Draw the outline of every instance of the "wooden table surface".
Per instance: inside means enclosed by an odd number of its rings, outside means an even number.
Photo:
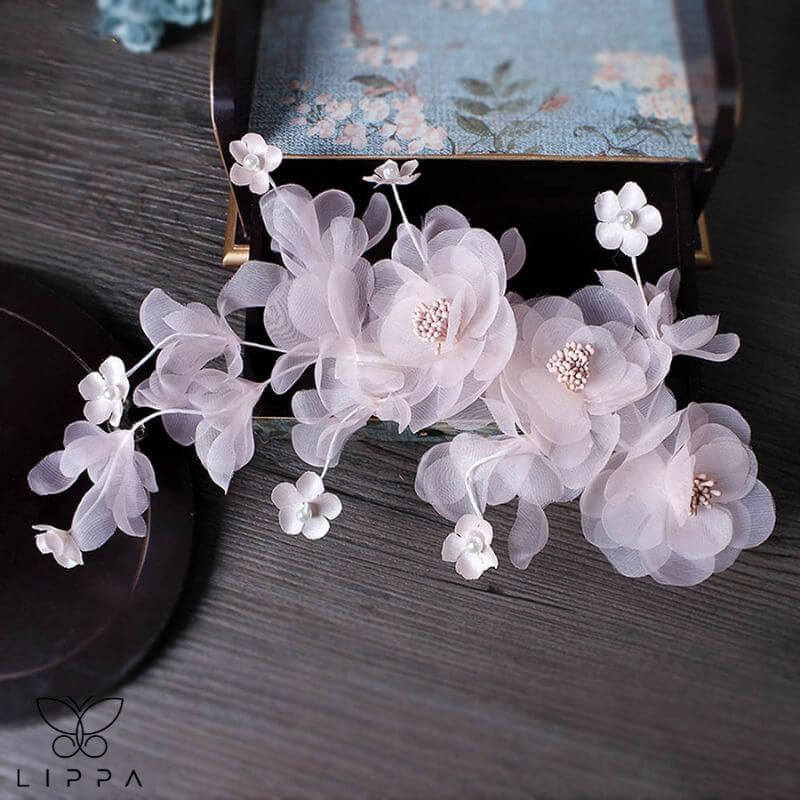
[[[722,312],[723,329],[740,332],[744,344],[734,363],[702,366],[702,399],[732,403],[750,420],[763,479],[777,498],[778,526],[767,543],[700,587],[684,591],[621,578],[581,535],[575,505],[551,509],[551,542],[526,573],[506,567],[467,585],[438,556],[448,526],[414,495],[413,478],[424,444],[355,441],[329,481],[347,509],[328,537],[318,543],[282,535],[267,497],[276,482],[296,476],[301,467],[287,439],[261,443],[251,464],[237,475],[227,498],[197,469],[195,558],[184,598],[162,646],[120,691],[126,702],[103,766],[113,771],[113,788],[67,788],[41,722],[0,729],[0,794],[7,797],[292,798],[599,797],[797,797],[800,793],[800,564],[799,555],[800,379],[797,349],[800,266],[800,26],[795,2],[734,2],[744,73],[744,122],[708,209],[716,269],[698,277],[701,307]],[[72,296],[133,350],[143,348],[136,308],[154,284],[179,298],[211,302],[225,276],[219,266],[228,191],[208,121],[208,28],[187,33],[153,56],[135,56],[93,34],[94,10],[90,1],[7,2],[0,2],[4,27],[0,72],[0,260]],[[39,787],[15,789],[17,767],[33,771]],[[142,777],[144,790],[121,788],[131,767]],[[44,768],[52,766],[57,786],[42,789]]]

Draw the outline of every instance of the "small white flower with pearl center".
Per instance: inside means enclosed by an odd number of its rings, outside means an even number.
[[[363,180],[373,183],[377,186],[386,185],[406,185],[412,183],[420,177],[419,173],[414,173],[418,165],[418,160],[410,160],[406,161],[400,166],[393,160],[388,160],[375,169],[372,175],[364,176]]]
[[[570,341],[565,344],[564,348],[557,351],[549,358],[546,364],[546,368],[551,374],[555,375],[558,382],[562,384],[570,391],[575,393],[582,392],[585,387],[590,374],[590,360],[595,351],[591,344]]]
[[[280,149],[272,145],[268,145],[261,135],[254,133],[246,133],[241,140],[231,141],[229,148],[230,152],[236,162],[230,170],[230,179],[233,184],[239,186],[248,186],[254,194],[262,194],[268,191],[270,184],[269,174],[280,165],[283,155]]]
[[[84,417],[92,424],[99,425],[108,420],[113,427],[119,427],[130,386],[123,361],[118,356],[110,356],[103,361],[98,370],[90,373],[77,385],[82,398],[87,401],[84,406]]]
[[[443,544],[442,551],[442,559],[447,562],[454,562],[457,573],[467,580],[478,579],[488,568],[498,568],[498,559],[491,547],[493,532],[491,525],[485,520],[475,514],[465,514],[457,521],[454,532],[448,535]]]
[[[450,304],[446,298],[440,298],[430,305],[420,302],[413,311],[412,320],[415,334],[424,341],[434,343],[440,346],[447,339]]]
[[[648,204],[642,189],[634,182],[628,181],[617,194],[609,189],[597,195],[594,206],[597,219],[596,238],[603,248],[613,250],[620,249],[625,255],[634,258],[642,254],[646,249],[649,237],[658,232],[662,226],[662,218],[657,208]]]
[[[273,503],[279,510],[279,525],[286,534],[295,535],[301,533],[308,539],[319,539],[329,531],[329,521],[334,519],[341,513],[342,505],[337,496],[325,491],[322,479],[315,472],[307,471],[301,475],[295,484],[287,482],[280,483],[273,489],[271,497]]]
[[[713,499],[721,496],[721,491],[714,488],[716,484],[716,481],[708,477],[706,473],[701,473],[693,477],[692,493],[690,501],[690,515],[695,516],[700,507],[711,507]]]

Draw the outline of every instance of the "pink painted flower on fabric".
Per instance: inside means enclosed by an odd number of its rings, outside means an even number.
[[[775,508],[770,492],[757,478],[758,465],[750,446],[750,428],[739,413],[727,405],[692,403],[684,410],[664,419],[628,453],[616,456],[588,486],[581,497],[582,527],[587,540],[599,548],[618,571],[629,577],[649,576],[660,583],[683,586],[695,585],[732,565],[742,550],[760,545],[772,532],[775,522]]]
[[[230,170],[230,178],[232,183],[237,186],[247,186],[255,194],[262,194],[268,191],[270,183],[269,175],[281,164],[283,155],[280,149],[272,145],[268,145],[261,135],[252,132],[244,135],[241,140],[232,141],[229,146],[230,152],[236,162]]]
[[[658,232],[662,226],[662,218],[657,208],[648,204],[645,195],[637,183],[629,181],[624,184],[619,193],[608,190],[597,195],[595,202],[595,213],[598,220],[596,228],[596,238],[603,248],[614,250],[619,249],[628,257],[637,257],[644,252],[648,243],[648,237]]]
[[[389,363],[407,371],[406,393],[411,410],[410,429],[416,431],[458,413],[474,402],[502,369],[513,351],[516,332],[513,314],[505,296],[506,266],[503,252],[496,239],[484,230],[471,228],[465,218],[452,208],[440,206],[428,213],[421,229],[400,226],[391,258],[377,263],[374,268],[375,289],[369,301],[375,327],[375,340]]]

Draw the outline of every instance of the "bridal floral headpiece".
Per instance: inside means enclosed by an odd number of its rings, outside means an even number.
[[[680,275],[668,270],[655,285],[641,282],[637,261],[661,227],[661,217],[635,182],[598,194],[595,204],[597,242],[630,257],[633,277],[617,271],[598,271],[600,286],[587,286],[570,296],[524,299],[507,291],[507,280],[523,268],[527,249],[515,228],[496,238],[447,205],[431,209],[418,228],[407,219],[398,189],[419,179],[417,161],[386,162],[364,179],[391,191],[401,217],[389,258],[372,263],[365,255],[391,228],[391,209],[384,193],[376,192],[360,217],[350,196],[336,189],[313,196],[300,185],[277,185],[271,174],[281,165],[281,152],[252,132],[231,145],[233,182],[260,195],[261,215],[281,264],[249,261],[223,286],[214,309],[198,303],[181,303],[156,288],[142,302],[139,322],[153,349],[130,368],[112,354],[79,384],[86,419],[67,426],[62,449],[47,456],[28,474],[31,488],[40,495],[64,491],[86,471],[90,483],[67,529],[37,524],[36,545],[65,568],[83,564],[83,553],[101,547],[116,530],[143,537],[150,494],[159,488],[149,459],[137,449],[137,431],[159,418],[173,440],[193,448],[214,482],[226,491],[233,475],[253,457],[252,411],[264,391],[289,392],[304,373],[313,370],[314,388],[294,392],[292,442],[297,455],[314,469],[274,488],[272,499],[282,531],[315,540],[327,534],[343,505],[324,485],[348,438],[373,417],[416,432],[445,422],[464,432],[424,453],[416,475],[416,493],[455,526],[443,541],[441,556],[466,580],[498,566],[495,532],[485,515],[488,507],[517,501],[516,519],[510,531],[501,531],[511,564],[523,570],[548,541],[547,505],[580,498],[583,535],[624,575],[689,586],[731,566],[741,551],[762,544],[775,525],[772,495],[758,479],[748,424],[734,408],[714,403],[693,403],[680,411],[664,382],[676,355],[721,362],[732,357],[740,346],[736,334],[717,334],[717,316],[679,317],[676,306]],[[235,311],[260,308],[270,345],[243,340],[227,320]],[[244,380],[242,351],[249,346],[278,353],[268,381]],[[155,357],[155,369],[131,392],[131,378]],[[130,423],[134,407],[153,410]],[[494,423],[496,433],[478,432]]]

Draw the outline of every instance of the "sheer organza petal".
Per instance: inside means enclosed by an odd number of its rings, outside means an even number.
[[[526,569],[534,556],[540,552],[546,544],[548,536],[548,521],[541,507],[524,499],[519,499],[517,514],[508,539],[508,546],[509,558],[513,566],[519,569]]]
[[[516,228],[511,228],[504,232],[499,241],[502,250],[506,265],[506,276],[509,280],[522,269],[526,259],[526,246],[523,239]]]

